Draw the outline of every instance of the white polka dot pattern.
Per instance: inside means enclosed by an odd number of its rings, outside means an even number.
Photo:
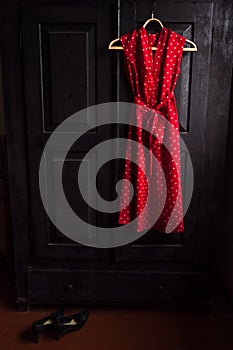
[[[128,140],[133,139],[137,141],[139,146],[137,151],[138,167],[134,166],[129,160],[131,151],[130,142],[128,144],[124,172],[124,178],[129,181],[125,181],[121,193],[121,202],[118,222],[125,225],[140,214],[145,206],[148,194],[148,181],[151,181],[153,192],[153,201],[135,228],[139,232],[149,228],[153,215],[152,208],[158,207],[162,197],[166,192],[166,201],[158,220],[152,228],[161,232],[168,232],[169,220],[172,213],[177,221],[177,227],[171,233],[183,232],[184,228],[183,218],[180,164],[180,149],[179,138],[171,132],[165,129],[162,121],[164,117],[173,125],[175,129],[179,130],[178,116],[174,94],[174,90],[180,70],[180,66],[185,38],[169,28],[163,27],[159,33],[150,34],[142,27],[120,37],[124,50],[124,61],[127,76],[134,95],[134,102],[141,106],[149,107],[155,113],[142,113],[138,107],[136,114],[138,129],[129,127]],[[153,156],[148,161],[143,153],[143,149],[139,144],[145,144],[156,157],[162,167],[159,167]],[[166,137],[173,149],[171,155],[159,140]],[[146,133],[142,130],[145,123],[152,130],[156,129],[157,138]],[[130,204],[126,206],[129,201],[130,186],[129,180],[133,183],[135,192],[134,197]],[[161,171],[165,173],[166,183],[166,189],[163,185]],[[153,52],[151,46],[156,46],[157,50]],[[162,114],[162,118],[157,118],[157,113]],[[178,165],[178,167],[174,165],[174,159]]]

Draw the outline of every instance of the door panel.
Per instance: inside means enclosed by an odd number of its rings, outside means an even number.
[[[79,110],[95,104],[97,95],[96,72],[96,41],[97,29],[95,23],[79,23],[75,24],[69,23],[41,23],[39,26],[40,60],[41,81],[42,97],[42,113],[44,129],[43,132],[51,132],[66,118]]]

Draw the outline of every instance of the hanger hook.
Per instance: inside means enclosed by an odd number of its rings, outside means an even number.
[[[154,18],[155,12],[155,10],[157,3],[156,1],[153,1],[153,8],[151,14],[151,18]]]

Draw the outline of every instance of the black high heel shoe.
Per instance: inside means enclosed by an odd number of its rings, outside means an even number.
[[[65,309],[61,309],[57,311],[52,313],[48,316],[34,322],[33,322],[31,327],[32,331],[33,339],[35,343],[38,343],[39,341],[39,336],[42,332],[53,329],[55,324],[59,323],[59,320],[62,319],[65,312]]]
[[[90,313],[89,309],[85,309],[85,310],[67,317],[60,318],[54,327],[55,327],[55,334],[56,340],[60,340],[61,336],[67,333],[74,331],[79,330],[83,327],[86,322],[88,318]]]

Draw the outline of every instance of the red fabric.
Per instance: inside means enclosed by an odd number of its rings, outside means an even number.
[[[150,34],[142,27],[120,37],[124,50],[124,58],[126,73],[134,95],[134,103],[151,108],[151,113],[146,113],[138,108],[136,113],[137,123],[137,129],[130,124],[128,138],[137,141],[138,145],[137,154],[137,167],[130,161],[131,147],[129,142],[127,147],[124,174],[123,178],[129,181],[124,181],[121,193],[120,208],[118,223],[127,224],[142,212],[146,203],[148,191],[148,181],[150,181],[153,191],[152,201],[144,214],[137,223],[136,230],[140,232],[149,228],[153,219],[155,207],[159,205],[162,196],[166,191],[166,199],[160,216],[152,228],[165,233],[174,232],[180,232],[184,231],[180,166],[180,150],[179,137],[174,137],[172,131],[166,129],[166,137],[172,148],[172,156],[157,137],[146,134],[142,129],[145,124],[163,136],[163,120],[167,119],[178,132],[179,128],[178,116],[174,94],[174,90],[180,70],[180,66],[185,38],[169,28],[163,27],[159,33]],[[162,168],[166,181],[167,191],[163,184],[162,179],[161,169],[152,156],[148,162],[140,144],[145,144],[156,157]],[[126,207],[124,203],[129,203],[130,193],[130,180],[134,185],[134,198]],[[170,230],[171,215],[176,220],[177,226]],[[156,46],[158,50],[152,51],[151,46]],[[173,157],[176,157],[176,166],[174,166]]]

